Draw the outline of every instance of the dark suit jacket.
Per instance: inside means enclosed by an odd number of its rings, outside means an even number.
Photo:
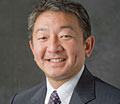
[[[120,90],[116,88],[115,88],[108,84],[95,77],[85,68],[85,69],[77,85],[74,90],[70,103],[71,104],[120,104]],[[47,89],[46,86],[46,82],[43,82],[43,83],[28,90],[22,93],[18,94],[12,98],[11,104],[44,104]]]

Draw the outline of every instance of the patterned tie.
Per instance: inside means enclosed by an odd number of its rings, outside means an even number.
[[[57,91],[53,91],[53,92],[50,97],[48,104],[61,104],[60,98],[59,97],[57,93]]]

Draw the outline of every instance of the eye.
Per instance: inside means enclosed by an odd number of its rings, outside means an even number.
[[[63,35],[59,38],[66,39],[71,39],[73,37],[70,35]]]
[[[39,37],[38,40],[42,41],[46,41],[47,39],[47,37]]]

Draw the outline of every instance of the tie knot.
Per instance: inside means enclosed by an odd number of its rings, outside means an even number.
[[[54,91],[53,92],[50,97],[49,103],[47,104],[61,104],[61,103],[60,99],[56,90]]]

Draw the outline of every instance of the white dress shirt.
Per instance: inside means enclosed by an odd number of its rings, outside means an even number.
[[[60,99],[62,104],[69,104],[71,97],[73,93],[74,89],[78,82],[84,70],[84,64],[83,66],[79,73],[76,75],[71,79],[66,82],[57,89],[54,89],[49,82],[47,78],[46,77],[47,83],[47,92],[45,100],[45,104],[48,104],[50,97],[51,93],[55,90],[56,90]]]

